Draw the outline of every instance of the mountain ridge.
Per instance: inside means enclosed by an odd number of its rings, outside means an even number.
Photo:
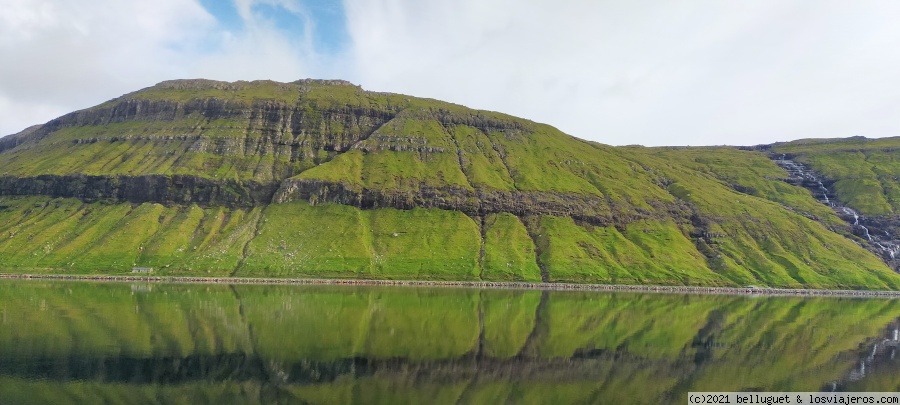
[[[786,182],[789,176],[765,153],[725,147],[697,148],[612,147],[571,137],[550,126],[502,114],[398,94],[368,92],[345,81],[300,80],[292,83],[185,80],[164,82],[64,116],[0,140],[0,214],[7,222],[0,230],[11,236],[0,244],[0,256],[13,271],[41,268],[57,271],[122,273],[137,265],[153,265],[165,274],[194,274],[204,268],[211,274],[388,278],[519,280],[707,285],[761,285],[897,289],[900,279],[881,259],[863,248],[872,244],[853,233],[856,228],[831,209],[817,202],[810,191]],[[125,253],[108,252],[98,257],[92,241],[82,239],[93,232]],[[119,222],[109,224],[92,213],[122,210]],[[49,226],[60,210],[81,213]],[[798,145],[773,145],[766,153]],[[15,241],[22,231],[31,241]]]

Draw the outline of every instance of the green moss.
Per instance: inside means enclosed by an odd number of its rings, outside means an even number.
[[[477,279],[479,275],[478,260],[480,248],[480,235],[477,224],[470,218],[459,212],[434,209],[417,209],[405,211],[392,209],[381,209],[367,212],[371,217],[372,244],[377,278],[404,279],[468,280]]]
[[[569,218],[545,216],[540,219],[537,240],[538,247],[542,252],[540,260],[548,270],[551,281],[568,281],[583,282],[590,279],[595,282],[617,284],[689,284],[726,285],[730,282],[708,269],[701,254],[673,223],[644,221],[630,224],[624,233],[612,227],[578,226]]]
[[[509,172],[506,168],[502,158],[494,148],[492,142],[485,133],[478,129],[470,126],[457,125],[450,128],[450,132],[457,145],[456,149],[460,163],[469,182],[472,186],[478,188],[508,191],[514,189],[514,184]]]
[[[91,239],[89,247],[72,260],[85,268],[89,266],[99,272],[114,273],[130,272],[137,263],[137,258],[144,242],[159,229],[158,219],[164,209],[161,205],[148,203],[137,206],[125,214],[109,228],[93,228],[78,237]]]
[[[343,183],[355,189],[364,188],[402,192],[417,191],[420,186],[442,187],[451,186],[466,188],[471,187],[460,166],[452,138],[437,121],[398,117],[382,126],[368,139],[360,143],[359,147],[369,152],[356,150],[345,153],[330,161],[300,174],[297,178],[323,180]]]
[[[139,257],[136,261],[148,267],[157,268],[167,268],[189,255],[191,243],[195,233],[205,216],[204,210],[193,205],[183,209],[175,208],[168,208],[158,217],[159,229],[155,234],[139,247]]]
[[[501,213],[487,216],[484,221],[484,251],[482,280],[509,281],[541,281],[541,272],[537,264],[534,243],[525,227],[517,217],[508,213]]]
[[[512,214],[489,215],[481,225],[460,212],[431,209],[400,210],[390,209],[364,210],[330,203],[314,207],[304,202],[278,204],[249,211],[223,208],[165,207],[155,204],[85,204],[75,200],[38,197],[5,198],[2,202],[0,252],[8,269],[117,274],[129,273],[132,266],[153,267],[156,274],[287,277],[334,277],[453,280],[540,281],[542,263],[552,281],[636,284],[812,286],[822,288],[897,288],[897,276],[871,255],[842,236],[827,231],[821,224],[788,212],[776,215],[750,197],[735,194],[738,203],[726,204],[737,212],[717,217],[705,228],[706,235],[695,241],[686,236],[693,228],[684,229],[671,221],[635,221],[623,228],[577,225],[571,219],[547,216],[529,219],[531,232]],[[697,198],[694,203],[702,207],[707,201]]]
[[[740,192],[781,204],[801,213],[816,217],[820,221],[832,226],[845,224],[835,215],[833,211],[813,198],[808,190],[788,184],[781,180],[788,177],[787,173],[766,155],[760,152],[747,151],[724,147],[699,147],[697,148],[627,148],[636,153],[650,155],[709,176]],[[684,186],[676,183],[668,186],[668,191],[683,200],[688,200]],[[704,185],[708,192],[719,188]]]
[[[369,227],[369,220],[362,211],[352,207],[332,204],[312,207],[303,202],[274,204],[267,207],[260,225],[259,232],[249,245],[246,258],[236,276],[252,276],[285,277],[301,275],[327,277],[373,277],[374,269],[372,246],[372,233]]]

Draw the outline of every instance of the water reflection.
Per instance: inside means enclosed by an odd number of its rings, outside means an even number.
[[[900,385],[896,352],[900,330],[898,300],[830,298],[756,298],[717,296],[326,286],[135,285],[74,282],[0,281],[0,403],[610,403],[683,403],[687,391],[735,391],[896,390]]]

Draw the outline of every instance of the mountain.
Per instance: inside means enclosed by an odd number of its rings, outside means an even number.
[[[159,275],[188,275],[576,282],[595,283],[897,289],[900,281],[886,250],[877,247],[842,212],[815,199],[815,181],[798,180],[778,164],[798,162],[829,181],[833,196],[864,215],[893,215],[893,189],[880,188],[884,203],[870,201],[875,189],[857,186],[890,178],[890,166],[879,160],[870,163],[873,180],[856,181],[856,160],[839,158],[844,167],[827,159],[853,149],[826,146],[883,141],[805,141],[748,148],[667,148],[613,147],[575,138],[546,125],[494,112],[473,110],[455,104],[397,94],[369,92],[342,80],[305,80],[289,83],[266,81],[224,83],[206,80],[170,80],[0,139],[0,264],[6,272],[129,274],[133,266],[153,267]]]

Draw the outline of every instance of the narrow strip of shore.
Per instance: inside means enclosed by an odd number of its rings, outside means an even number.
[[[269,285],[334,285],[375,286],[431,287],[477,288],[500,289],[574,291],[612,291],[689,294],[774,296],[808,296],[900,298],[900,291],[874,290],[793,289],[762,287],[724,287],[676,286],[601,284],[523,282],[447,281],[419,280],[347,279],[283,278],[198,277],[156,276],[100,275],[24,274],[0,273],[0,279],[37,280],[64,280],[114,282],[136,282],[190,284],[246,284]]]

